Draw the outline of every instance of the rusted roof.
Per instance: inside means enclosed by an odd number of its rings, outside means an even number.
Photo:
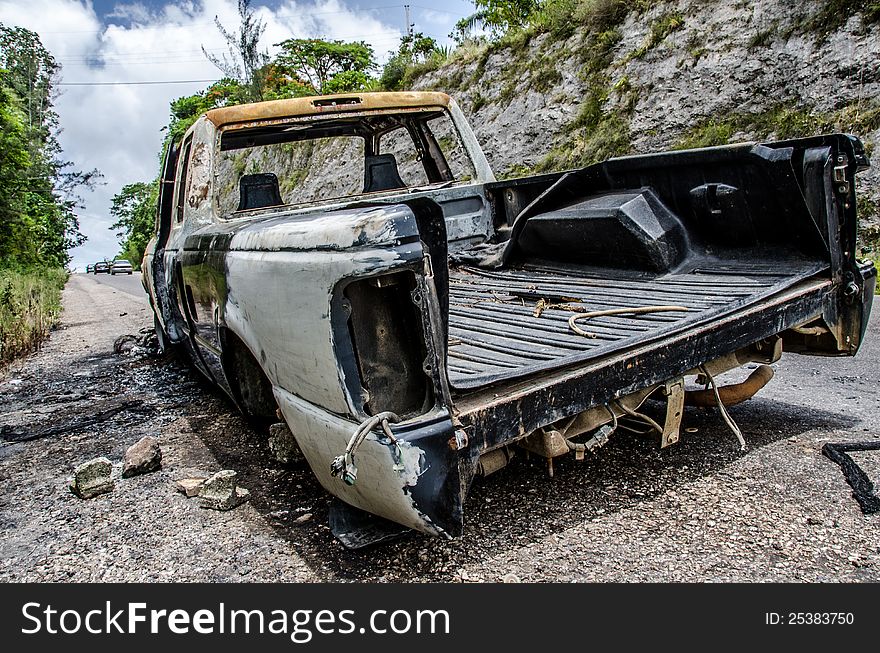
[[[379,109],[448,106],[451,98],[443,92],[372,92],[296,98],[230,106],[210,110],[206,114],[207,119],[217,126],[246,122],[328,113]],[[355,98],[360,101],[352,103]]]

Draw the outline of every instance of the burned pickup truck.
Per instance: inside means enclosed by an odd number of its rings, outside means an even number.
[[[520,449],[548,459],[594,455],[621,424],[639,422],[662,448],[677,442],[685,403],[713,405],[742,443],[742,436],[725,406],[748,398],[767,382],[782,351],[816,355],[855,355],[864,336],[877,276],[872,264],[857,262],[854,175],[869,164],[858,138],[838,135],[617,158],[574,171],[497,181],[457,103],[442,93],[367,93],[356,95],[293,99],[214,109],[203,116],[166,153],[155,237],[148,246],[143,267],[160,340],[186,348],[194,364],[255,421],[285,420],[320,484],[340,501],[330,514],[335,534],[353,547],[388,535],[387,521],[434,535],[454,536],[462,532],[464,503],[474,477],[498,470]],[[715,382],[719,373],[758,362],[747,381],[724,386]]]

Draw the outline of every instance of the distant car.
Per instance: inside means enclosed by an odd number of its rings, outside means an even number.
[[[92,264],[88,264],[86,267],[86,273],[93,273],[94,269],[95,266]]]
[[[99,261],[94,264],[93,271],[94,274],[102,273],[106,273],[110,272],[110,263],[106,261]]]
[[[131,263],[127,260],[114,260],[110,267],[110,274],[112,275],[126,273],[130,275],[134,272]]]

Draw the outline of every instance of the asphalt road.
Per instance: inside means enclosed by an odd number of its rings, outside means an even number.
[[[89,274],[79,273],[79,275],[87,279],[106,285],[123,292],[145,302],[148,302],[148,298],[142,284],[141,272],[134,271],[131,275],[125,274],[109,275],[111,274]]]
[[[863,514],[839,467],[821,453],[826,442],[880,443],[880,310],[874,312],[863,348],[856,358],[818,358],[784,354],[772,382],[753,399],[730,409],[749,446],[743,452],[715,410],[686,409],[681,442],[661,451],[655,439],[624,432],[616,434],[598,454],[580,462],[568,457],[559,460],[552,479],[541,462],[518,455],[507,468],[475,482],[465,508],[465,532],[452,541],[418,535],[353,553],[335,542],[327,525],[330,500],[304,461],[281,465],[268,454],[265,434],[251,429],[226,399],[203,382],[184,360],[154,356],[141,347],[114,354],[116,338],[150,328],[152,317],[132,278],[73,275],[65,291],[62,323],[41,351],[9,370],[0,385],[0,580],[59,581],[498,581],[880,581],[880,514]],[[234,469],[251,500],[230,512],[207,511],[174,490],[177,479]],[[113,461],[117,483],[113,492],[85,502],[67,490],[73,467],[99,455]],[[129,479],[119,478],[124,450],[146,434],[159,438],[163,454],[161,471]],[[880,450],[851,454],[869,477],[880,481]],[[721,377],[722,384],[738,379],[734,373]]]

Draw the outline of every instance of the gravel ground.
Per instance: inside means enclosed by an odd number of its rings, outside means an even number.
[[[620,433],[595,458],[557,461],[554,479],[534,458],[517,457],[505,470],[475,483],[467,508],[464,536],[449,542],[417,535],[360,552],[348,552],[333,539],[326,524],[329,500],[304,463],[281,466],[268,456],[264,436],[250,429],[229,403],[202,382],[183,362],[138,351],[114,355],[113,342],[121,334],[136,334],[153,322],[143,300],[83,275],[74,275],[65,290],[63,323],[41,351],[0,377],[0,424],[32,429],[60,425],[65,432],[24,442],[0,442],[0,580],[74,581],[274,581],[437,581],[556,580],[605,581],[880,581],[880,515],[863,516],[839,468],[819,453],[824,442],[877,441],[879,432],[878,357],[880,323],[873,319],[867,343],[857,358],[833,359],[787,356],[776,366],[777,376],[757,398],[731,409],[750,446],[744,453],[714,411],[687,410],[684,426],[695,430],[679,444],[661,452],[652,439]],[[102,454],[114,461],[118,478],[124,449],[147,433],[161,440],[163,470],[149,475],[117,480],[115,491],[89,501],[78,500],[66,487],[74,466]],[[226,514],[203,509],[173,489],[176,478],[234,468],[251,494],[250,502]],[[880,451],[852,455],[874,479],[880,478]],[[121,406],[125,409],[95,427],[80,423],[89,414]]]

